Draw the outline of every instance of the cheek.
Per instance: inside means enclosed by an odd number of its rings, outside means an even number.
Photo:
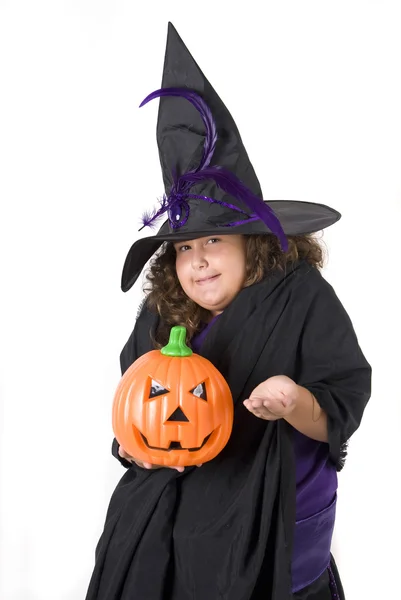
[[[244,283],[246,279],[246,261],[244,255],[241,252],[232,257],[228,266],[227,272],[230,276],[230,280],[233,288],[242,288]]]

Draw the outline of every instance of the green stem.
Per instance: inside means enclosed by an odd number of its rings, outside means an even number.
[[[163,355],[175,357],[187,357],[193,354],[192,350],[186,345],[186,328],[182,326],[173,326],[170,332],[170,336],[169,341],[167,345],[160,350]]]

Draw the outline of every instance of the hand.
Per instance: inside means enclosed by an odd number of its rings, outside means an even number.
[[[258,385],[253,391],[248,399],[244,401],[245,407],[257,417],[267,420],[276,420],[287,417],[295,409],[299,395],[299,387],[293,380],[288,377],[283,375],[279,375],[270,378]]]
[[[155,469],[164,468],[163,466],[157,465],[147,462],[143,462],[138,460],[131,456],[125,451],[120,444],[118,451],[119,455],[124,459],[130,462],[134,462],[138,466],[145,469]],[[170,466],[165,468],[175,469],[179,472],[183,472],[186,467],[180,466]],[[203,465],[201,464],[195,466],[200,467]]]

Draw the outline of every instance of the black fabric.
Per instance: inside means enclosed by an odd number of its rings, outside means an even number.
[[[328,569],[314,582],[293,595],[293,600],[345,600],[344,592],[334,557],[331,555],[330,567],[332,571],[334,582],[331,581]]]
[[[119,445],[116,439],[114,437],[112,444],[112,455],[126,468],[130,468],[131,466],[131,462],[121,457],[118,452],[119,448]]]
[[[327,569],[317,580],[302,590],[298,592],[293,595],[294,600],[334,600],[330,586],[329,573]]]
[[[276,272],[260,283],[242,290],[212,327],[199,352],[214,363],[229,383],[235,403],[234,428],[228,444],[217,458],[199,468],[187,468],[182,475],[170,469],[144,470],[132,465],[125,473],[112,496],[103,533],[97,547],[95,567],[86,600],[219,600],[327,600],[325,595],[306,597],[291,594],[291,566],[293,530],[295,521],[295,464],[291,437],[293,429],[283,420],[271,422],[256,418],[245,409],[242,402],[260,382],[275,374],[284,374],[312,390],[328,415],[330,456],[340,469],[341,463],[341,447],[358,426],[370,394],[370,368],[360,350],[350,320],[331,287],[316,270],[303,262],[288,269],[286,273]],[[145,306],[121,355],[121,364],[123,373],[135,359],[152,348],[150,332],[157,327],[158,320]]]
[[[238,178],[258,196],[262,198],[261,188],[234,120],[227,108],[199,67],[173,25],[169,22],[162,81],[162,88],[188,88],[196,92],[206,101],[216,123],[218,138],[215,151],[213,155],[212,164],[224,167],[236,174]],[[173,182],[173,168],[179,176],[198,167],[202,157],[205,137],[205,128],[199,112],[188,100],[178,97],[164,97],[160,99],[157,127],[157,139],[162,172],[166,194],[170,192]],[[197,186],[195,192],[228,202],[235,200],[220,189],[214,182],[209,180]],[[246,210],[247,206],[238,201],[234,202]]]

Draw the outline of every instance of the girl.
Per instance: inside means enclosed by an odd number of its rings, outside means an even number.
[[[231,438],[222,452],[213,460],[197,467],[169,469],[139,462],[113,441],[113,453],[127,469],[111,499],[104,530],[96,550],[96,563],[86,600],[260,600],[337,600],[345,597],[330,549],[335,517],[337,474],[344,464],[346,443],[357,428],[370,394],[370,368],[360,349],[351,322],[330,285],[321,277],[322,250],[312,234],[334,223],[341,215],[327,206],[295,201],[262,201],[260,187],[232,117],[207,80],[170,23],[162,88],[145,100],[161,97],[158,124],[158,141],[166,194],[157,212],[143,216],[145,226],[167,212],[168,219],[157,234],[134,242],[124,265],[122,287],[126,292],[135,282],[147,261],[156,253],[147,276],[147,295],[132,333],[121,354],[122,373],[142,354],[166,343],[171,325],[185,325],[192,348],[212,362],[226,378],[234,400],[234,423]]]

